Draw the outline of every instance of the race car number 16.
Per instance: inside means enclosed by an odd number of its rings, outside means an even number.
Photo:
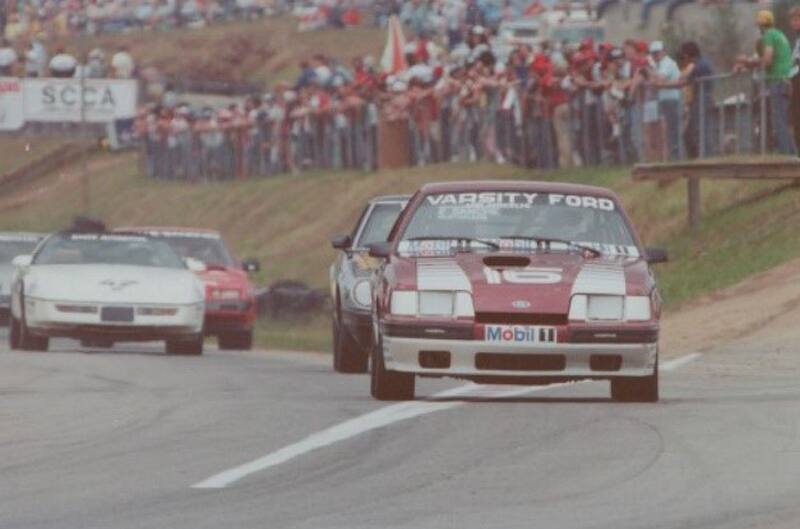
[[[488,284],[500,284],[504,282],[514,284],[555,284],[562,281],[562,269],[558,268],[546,268],[528,267],[520,269],[512,269],[500,271],[488,267],[484,267],[484,273]]]

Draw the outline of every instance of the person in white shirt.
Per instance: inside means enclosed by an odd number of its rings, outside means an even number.
[[[666,126],[666,136],[667,158],[671,161],[679,160],[681,156],[681,90],[675,86],[680,81],[681,73],[677,63],[667,54],[663,41],[653,41],[650,46],[649,51],[655,63],[655,70],[652,84],[658,88],[658,105],[659,113]]]
[[[70,78],[74,77],[78,66],[77,58],[67,53],[64,49],[60,49],[52,58],[49,63],[50,76],[57,78]]]
[[[13,75],[13,69],[19,59],[16,52],[6,39],[2,39],[0,42],[0,76],[9,76]]]
[[[132,78],[135,71],[135,63],[133,58],[125,46],[121,46],[116,53],[112,56],[111,65],[114,73],[114,77],[119,78]]]

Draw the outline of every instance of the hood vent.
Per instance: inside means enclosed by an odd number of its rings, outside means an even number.
[[[521,267],[519,268],[530,266],[530,258],[526,256],[504,255],[494,255],[485,257],[483,261],[486,266],[494,268]]]

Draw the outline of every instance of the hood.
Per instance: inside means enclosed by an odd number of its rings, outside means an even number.
[[[346,258],[346,262],[349,267],[354,278],[368,277],[380,266],[381,262],[380,260],[369,256],[367,252],[354,252],[352,255]]]
[[[569,311],[571,297],[575,294],[597,294],[620,295],[649,293],[651,277],[646,264],[642,259],[613,257],[603,258],[585,258],[577,254],[490,254],[464,253],[448,258],[403,259],[397,268],[398,287],[422,290],[463,290],[472,292],[475,313],[526,313],[566,315]]]
[[[248,276],[246,272],[237,268],[215,268],[198,273],[198,276],[205,286],[205,291],[206,299],[212,299],[212,290],[217,289],[226,289],[237,290],[244,293],[244,297],[251,296],[253,290]]]
[[[155,303],[188,304],[203,301],[203,288],[195,274],[188,270],[182,269],[152,268],[133,266],[101,265],[33,265],[25,276],[25,293],[34,297],[59,301],[77,301],[111,303]]]

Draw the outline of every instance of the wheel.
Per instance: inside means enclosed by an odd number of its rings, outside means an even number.
[[[220,350],[248,350],[252,349],[253,343],[253,333],[252,329],[247,331],[243,331],[223,333],[218,336],[218,345]]]
[[[202,334],[190,339],[181,339],[167,340],[166,345],[166,351],[169,355],[192,356],[198,356],[203,354],[204,338]]]
[[[376,400],[392,401],[413,400],[415,392],[415,375],[413,374],[396,372],[387,370],[384,363],[382,342],[379,338],[372,351],[371,376],[371,394]]]
[[[10,322],[10,326],[9,330],[8,339],[9,348],[13,350],[20,349],[20,321],[12,316]]]
[[[611,384],[611,396],[613,400],[620,402],[658,402],[659,398],[659,379],[658,362],[652,375],[645,377],[628,377],[617,379],[612,379]]]
[[[16,332],[14,338],[17,349],[28,351],[43,352],[47,351],[49,347],[49,338],[40,336],[32,335],[29,330],[25,322],[24,301],[24,296],[21,300],[22,310],[21,318],[16,321]],[[12,336],[9,332],[9,342],[12,342]]]
[[[366,373],[368,368],[369,354],[363,350],[359,344],[346,329],[342,328],[334,322],[333,325],[333,340],[334,344],[333,359],[333,365],[334,371],[341,373]]]

